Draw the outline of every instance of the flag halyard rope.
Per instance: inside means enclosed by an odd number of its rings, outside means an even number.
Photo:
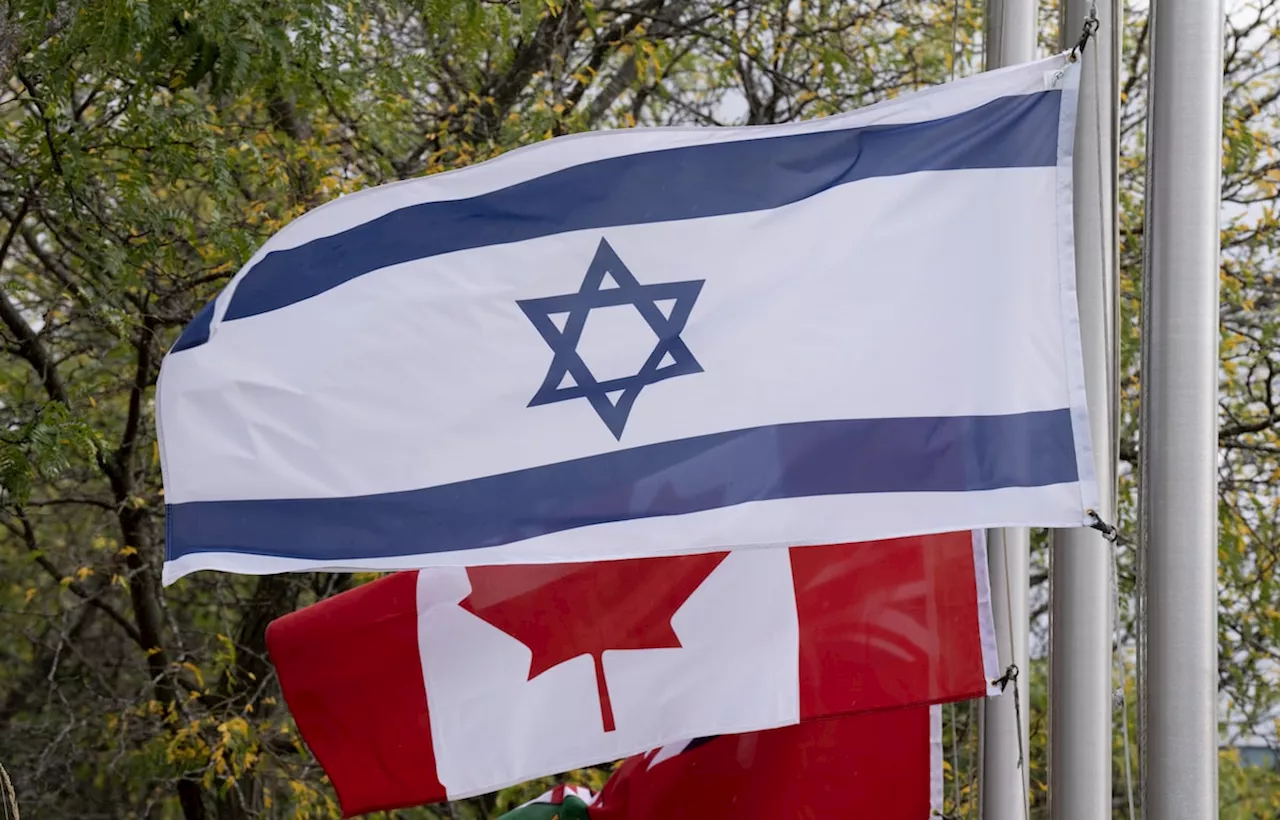
[[[1099,531],[1111,545],[1111,575],[1113,618],[1113,656],[1115,673],[1119,679],[1119,686],[1112,695],[1115,703],[1121,710],[1120,718],[1124,756],[1124,764],[1128,820],[1136,820],[1136,816],[1128,720],[1127,673],[1121,650],[1122,643],[1120,629],[1119,549],[1121,545],[1136,549],[1132,540],[1123,535],[1116,526],[1105,521],[1094,510],[1086,510],[1091,520],[1090,528]]]

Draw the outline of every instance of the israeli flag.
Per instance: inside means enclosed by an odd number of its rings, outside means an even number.
[[[1095,501],[1074,279],[1071,170],[1078,67],[1062,55],[944,85],[837,117],[769,127],[634,129],[560,137],[460,171],[370,189],[315,209],[272,237],[182,335],[163,363],[157,403],[168,515],[165,583],[202,568],[244,573],[554,562],[869,540],[996,526],[1080,526]]]

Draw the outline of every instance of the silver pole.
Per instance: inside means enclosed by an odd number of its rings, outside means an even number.
[[[1037,3],[1033,0],[988,0],[986,11],[984,39],[987,70],[1028,62],[1034,59],[1037,40]]]
[[[1218,816],[1217,749],[1216,511],[1219,238],[1223,9],[1220,0],[1161,1],[1151,43],[1151,94],[1148,127],[1148,163],[1144,359],[1141,436],[1143,463],[1143,540],[1145,583],[1144,815],[1152,820],[1211,820]]]
[[[988,556],[994,618],[1001,671],[1015,664],[1019,671],[1017,679],[1002,696],[982,701],[981,756],[979,795],[982,820],[1025,820],[1028,815],[1029,764],[1019,758],[1030,750],[1029,667],[1029,609],[1028,604],[1030,531],[1025,528],[990,529],[987,534]],[[987,0],[984,39],[986,69],[994,69],[1031,61],[1035,56],[1037,36],[1037,0]]]
[[[1052,534],[1050,561],[1049,803],[1051,820],[1111,820],[1112,719],[1110,545],[1099,532],[1086,528],[1055,530]],[[1077,287],[1088,406],[1100,500],[1099,518],[1115,523],[1115,465],[1112,456],[1113,357],[1116,349],[1113,340],[1116,291],[1113,242],[1115,234],[1114,183],[1116,164],[1112,127],[1117,96],[1113,26],[1113,0],[1064,0],[1060,29],[1064,49],[1077,43],[1087,18],[1094,12],[1101,26],[1083,53],[1074,161],[1074,216]]]
[[[982,700],[981,755],[979,798],[983,820],[1026,820],[1028,815],[1029,775],[1027,762],[1020,762],[1020,755],[1029,755],[1030,714],[1029,699],[1027,582],[1029,573],[1030,532],[1026,528],[990,529],[987,538],[992,600],[1000,661],[1003,670],[1011,663],[1018,665],[1019,675],[1002,696]]]

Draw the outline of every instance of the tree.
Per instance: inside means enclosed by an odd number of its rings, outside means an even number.
[[[828,115],[977,70],[981,7],[944,0],[364,0],[275,4],[239,0],[0,0],[0,414],[0,732],[4,762],[28,816],[236,818],[337,816],[332,794],[289,721],[264,650],[264,626],[277,616],[364,579],[325,573],[249,578],[201,572],[166,590],[159,585],[164,507],[151,403],[160,360],[179,332],[269,235],[303,212],[342,193],[474,163],[528,142],[578,130],[636,125],[767,123]],[[1237,207],[1224,227],[1223,687],[1244,728],[1271,721],[1275,712],[1277,412],[1271,398],[1277,169],[1268,146],[1276,114],[1277,0],[1265,0],[1229,39],[1227,161],[1224,191]],[[1127,329],[1138,313],[1144,19],[1136,12],[1130,24],[1125,133],[1123,258]],[[535,783],[494,796],[400,814],[405,816],[484,818],[543,788]],[[1135,465],[1136,336],[1126,335],[1126,460]],[[574,775],[598,787],[604,769]],[[1122,573],[1132,590],[1132,562],[1126,552]]]

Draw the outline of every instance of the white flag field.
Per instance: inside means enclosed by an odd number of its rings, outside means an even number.
[[[579,134],[532,145],[465,169],[366,190],[318,207],[274,235],[184,332],[163,363],[157,409],[167,508],[166,584],[201,568],[252,574],[314,569],[377,570],[575,561],[859,541],[999,526],[1082,526],[1096,500],[1076,305],[1071,186],[1078,66],[1059,56],[942,85],[839,116],[783,125],[734,128],[644,128]]]

